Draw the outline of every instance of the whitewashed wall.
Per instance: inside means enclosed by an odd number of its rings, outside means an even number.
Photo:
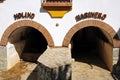
[[[63,18],[51,18],[49,14],[44,10],[41,7],[41,0],[7,0],[0,4],[0,40],[4,32],[7,28],[9,26],[13,23],[16,22],[13,17],[14,14],[21,12],[31,12],[35,13],[35,18],[32,20],[41,24],[42,25],[49,31],[53,38],[54,42],[56,46],[61,46],[64,38],[66,34],[72,26],[73,26],[78,23],[75,20],[75,16],[82,13],[89,12],[102,12],[103,14],[107,14],[107,18],[103,21],[105,22],[112,26],[115,31],[117,32],[120,26],[120,9],[119,11],[120,4],[120,0],[73,0],[73,7],[71,11],[66,14],[65,15]],[[57,27],[56,28],[56,23],[59,23],[59,26]]]

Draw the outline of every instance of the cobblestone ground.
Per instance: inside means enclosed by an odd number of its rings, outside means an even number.
[[[99,67],[95,65],[87,64],[89,63],[80,62],[74,61],[76,62],[72,62],[72,80],[113,80],[111,76],[109,71],[103,68]],[[25,62],[21,62],[17,64],[13,67],[13,68],[5,72],[0,72],[0,80],[38,80],[36,79],[37,77],[37,71],[35,71],[35,69],[37,65],[33,63]]]

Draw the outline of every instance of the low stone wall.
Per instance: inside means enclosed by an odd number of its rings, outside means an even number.
[[[38,65],[38,72],[37,77],[38,79],[36,80],[71,80],[71,64],[67,64],[63,66],[61,66],[57,68],[49,68],[46,66],[40,63]]]
[[[38,60],[38,72],[37,77],[38,75],[38,80],[71,80],[71,75],[72,77],[71,72],[72,74],[71,61],[71,57],[70,50],[67,48],[49,48],[43,53],[44,54],[40,56]]]

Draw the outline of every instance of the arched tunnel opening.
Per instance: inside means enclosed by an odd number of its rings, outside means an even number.
[[[9,37],[9,42],[12,44],[14,44],[16,50],[20,57],[20,59],[21,59],[25,61],[31,62],[35,62],[36,63],[38,58],[47,48],[48,43],[47,42],[45,38],[41,32],[36,29],[29,26],[26,26],[18,28],[17,29],[13,31]]]
[[[73,36],[71,40],[71,48],[72,58],[76,59],[74,60],[77,61],[82,62],[92,65],[90,64],[98,66],[102,68],[111,70],[112,68],[112,46],[111,39],[107,36],[105,31],[97,27],[92,26],[88,26],[86,27],[81,29],[76,32]]]

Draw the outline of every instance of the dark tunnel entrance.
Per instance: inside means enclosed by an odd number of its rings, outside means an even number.
[[[100,29],[97,27],[92,26],[88,26],[88,27],[83,28],[76,32],[73,36],[71,40],[71,48],[72,58],[74,58],[76,62],[77,61],[78,61],[94,65],[101,67],[105,69],[111,69],[112,65],[111,66],[112,62],[111,63],[112,59],[111,57],[112,53],[112,46],[110,41],[108,37],[104,34],[106,32],[104,32]]]
[[[34,62],[36,63],[38,58],[47,48],[48,43],[47,42],[45,38],[42,33],[37,30],[37,29],[27,26],[23,27],[18,28],[14,31],[12,33],[9,37],[9,42],[15,45],[16,50],[18,53],[21,59],[23,59],[25,61]]]

